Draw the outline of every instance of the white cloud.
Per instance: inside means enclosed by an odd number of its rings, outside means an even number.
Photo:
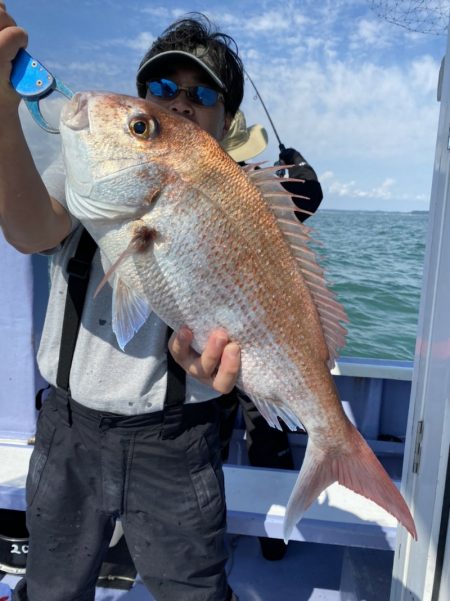
[[[364,56],[359,60],[345,60],[328,56],[321,62],[314,60],[288,60],[266,63],[263,71],[257,57],[247,57],[252,73],[264,73],[264,77],[252,76],[267,106],[283,143],[298,148],[319,172],[326,198],[343,209],[358,205],[360,200],[366,208],[389,201],[389,208],[396,207],[405,210],[426,208],[429,199],[439,108],[435,95],[440,62],[427,53],[402,61],[381,62]],[[262,158],[273,162],[278,154],[276,141],[264,113],[249,87],[245,107],[248,123],[261,122],[269,132],[270,146]],[[330,180],[329,171],[338,174]]]
[[[143,54],[147,51],[155,40],[157,36],[155,36],[149,32],[140,32],[136,38],[132,39],[125,38],[120,40],[120,45],[136,50]]]
[[[437,87],[437,81],[440,63],[436,62],[430,55],[424,55],[413,61],[410,66],[408,73],[408,78],[415,93],[423,97],[429,94],[431,95],[435,95]]]
[[[284,32],[289,31],[291,25],[281,10],[273,10],[257,16],[249,21],[245,21],[243,29],[249,34],[256,35],[263,33],[270,33],[272,36]]]
[[[325,191],[334,196],[349,198],[367,198],[385,200],[392,199],[394,195],[392,189],[392,188],[396,182],[393,178],[387,178],[379,185],[370,189],[365,189],[361,188],[356,181],[342,182],[337,179],[334,179],[332,172],[327,172],[327,176],[324,180],[323,176],[320,179],[325,190]]]
[[[383,23],[379,20],[363,18],[357,22],[356,31],[350,38],[350,42],[351,48],[356,50],[363,48],[366,52],[368,48],[386,48],[393,45],[393,41]]]
[[[140,52],[146,52],[157,37],[150,32],[146,31],[142,31],[131,37],[114,37],[103,39],[98,39],[94,41],[85,42],[80,45],[80,50],[95,56],[105,52],[105,50],[115,52],[119,52],[125,48],[136,50]],[[95,60],[90,62],[94,64],[99,64]]]
[[[436,131],[439,106],[435,99],[439,64],[428,55],[403,66],[398,65],[384,66],[368,62],[359,64],[330,61],[322,65],[316,62],[304,62],[299,66],[284,64],[265,66],[264,80],[252,76],[274,120],[278,125],[284,138],[292,140],[289,144],[295,145],[304,141],[331,159],[388,160],[396,156],[409,154],[413,163],[420,157],[420,144],[423,152],[434,152],[434,137],[429,134]],[[250,59],[251,73],[261,71]]]
[[[428,208],[429,195],[422,193],[412,195],[403,191],[396,186],[398,182],[393,178],[388,177],[373,187],[365,187],[364,180],[341,181],[332,171],[326,171],[318,175],[325,195],[324,207],[329,208],[342,208],[346,209],[357,208],[374,208],[382,206],[388,210],[403,210],[424,209]]]
[[[237,41],[247,69],[261,94],[283,142],[300,149],[318,171],[329,195],[342,200],[347,193],[368,201],[378,194],[381,198],[400,199],[425,199],[430,186],[439,106],[435,99],[440,57],[437,47],[445,51],[445,41],[410,32],[376,17],[367,0],[287,0],[275,8],[271,0],[262,0],[256,4],[231,1],[226,3],[210,2],[207,15]],[[134,93],[134,73],[141,57],[158,34],[175,18],[202,7],[199,1],[169,0],[164,4],[152,3],[143,6],[136,0],[131,0],[131,7],[115,2],[108,2],[108,34],[102,30],[102,22],[94,19],[96,30],[79,31],[76,45],[64,44],[64,51],[49,53],[59,59],[47,64],[55,74],[61,75],[73,89],[105,89]],[[267,118],[251,86],[246,84],[245,108],[248,124],[262,123],[269,133],[270,147],[260,158],[273,162],[278,156],[278,145]],[[327,181],[327,171],[336,174]],[[140,18],[145,26],[135,27]],[[36,30],[29,39],[36,39]]]
[[[144,14],[146,14],[156,18],[161,18],[166,19],[170,18],[172,13],[167,7],[159,6],[146,6],[139,9]]]

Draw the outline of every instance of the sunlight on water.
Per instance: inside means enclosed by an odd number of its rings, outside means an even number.
[[[313,229],[312,236],[322,244],[316,247],[320,263],[326,270],[328,281],[347,311],[350,321],[346,346],[339,352],[343,356],[355,356],[372,358],[413,359],[421,289],[428,214],[418,214],[358,211],[319,211],[308,223]]]

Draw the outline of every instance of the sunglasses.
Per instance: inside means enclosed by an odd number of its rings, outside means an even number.
[[[209,87],[203,85],[199,85],[184,87],[180,86],[171,80],[162,78],[147,82],[147,87],[151,95],[155,97],[168,100],[176,98],[181,91],[185,91],[187,97],[193,102],[204,107],[214,107],[219,100],[223,102],[224,98],[221,93]]]

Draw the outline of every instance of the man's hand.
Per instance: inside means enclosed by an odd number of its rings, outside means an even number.
[[[6,110],[11,109],[17,111],[17,106],[20,100],[20,96],[15,92],[10,84],[11,65],[12,61],[16,56],[20,48],[26,48],[28,40],[26,32],[21,28],[16,26],[14,19],[6,12],[5,4],[0,0],[0,106],[2,110],[3,119]]]
[[[169,341],[169,350],[177,363],[190,375],[202,382],[211,386],[217,391],[226,394],[232,390],[236,382],[240,366],[240,349],[238,343],[230,342],[226,331],[222,329],[213,330],[208,339],[204,350],[200,356],[190,347],[194,334],[186,327],[181,327],[178,333],[173,333]]]
[[[292,165],[296,164],[297,165],[301,163],[305,163],[305,162],[302,156],[298,151],[293,148],[285,148],[279,152],[279,157],[280,161],[286,165]]]

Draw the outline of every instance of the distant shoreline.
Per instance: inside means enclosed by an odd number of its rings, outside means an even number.
[[[428,215],[430,210],[407,210],[403,211],[399,210],[375,209],[363,209],[359,208],[357,209],[353,208],[349,209],[345,208],[320,208],[319,210],[322,212],[361,212],[368,213],[366,212],[377,213],[391,213],[414,214],[421,214]]]

